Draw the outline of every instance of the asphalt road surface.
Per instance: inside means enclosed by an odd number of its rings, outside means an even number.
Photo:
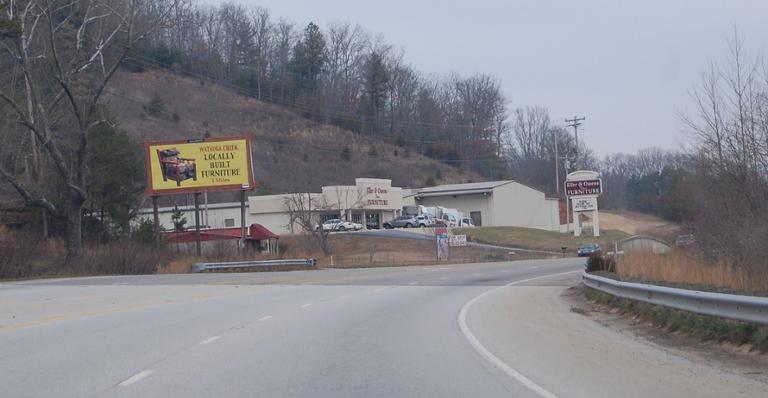
[[[232,273],[81,278],[0,284],[0,397],[378,397],[763,396],[768,386],[709,364],[697,364],[600,326],[568,309],[558,294],[577,281],[584,260],[564,259],[481,264],[268,273]]]

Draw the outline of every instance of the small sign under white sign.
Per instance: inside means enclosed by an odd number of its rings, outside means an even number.
[[[449,246],[456,247],[468,246],[467,245],[466,235],[450,235],[449,238]]]
[[[573,198],[572,201],[573,211],[577,212],[592,211],[597,209],[597,197],[591,197],[589,198]]]

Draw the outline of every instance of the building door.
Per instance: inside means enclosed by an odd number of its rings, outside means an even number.
[[[473,225],[478,227],[483,225],[482,224],[482,219],[481,212],[479,211],[474,211],[470,212],[470,217],[472,220]]]
[[[367,228],[372,229],[379,229],[381,225],[380,224],[380,213],[378,212],[369,212],[371,213],[367,213],[366,218],[367,218],[366,222]]]

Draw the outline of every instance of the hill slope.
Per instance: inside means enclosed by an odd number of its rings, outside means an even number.
[[[405,149],[384,143],[375,137],[366,137],[333,126],[321,124],[302,117],[290,109],[241,95],[230,88],[160,70],[149,70],[142,72],[119,71],[116,75],[106,95],[106,102],[122,128],[138,141],[150,140],[200,138],[207,134],[211,136],[248,135],[253,136],[254,172],[262,192],[296,192],[317,191],[322,185],[353,184],[355,177],[390,178],[395,186],[422,186],[431,176],[438,183],[452,183],[483,180],[475,173],[466,173]],[[340,156],[345,145],[351,148],[351,159],[345,160]]]

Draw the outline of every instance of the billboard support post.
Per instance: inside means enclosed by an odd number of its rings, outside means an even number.
[[[158,198],[155,194],[152,197],[153,210],[154,228],[154,238],[156,247],[159,248],[160,246],[160,228],[159,217]]]
[[[200,192],[195,192],[194,195],[195,220],[195,226],[196,248],[196,256],[199,257],[201,256],[201,245],[200,222],[200,217],[199,200]]]
[[[240,207],[241,223],[241,233],[240,246],[244,251],[246,240],[246,211],[245,207],[246,195],[247,186],[243,186],[240,192],[240,203],[241,209]]]

